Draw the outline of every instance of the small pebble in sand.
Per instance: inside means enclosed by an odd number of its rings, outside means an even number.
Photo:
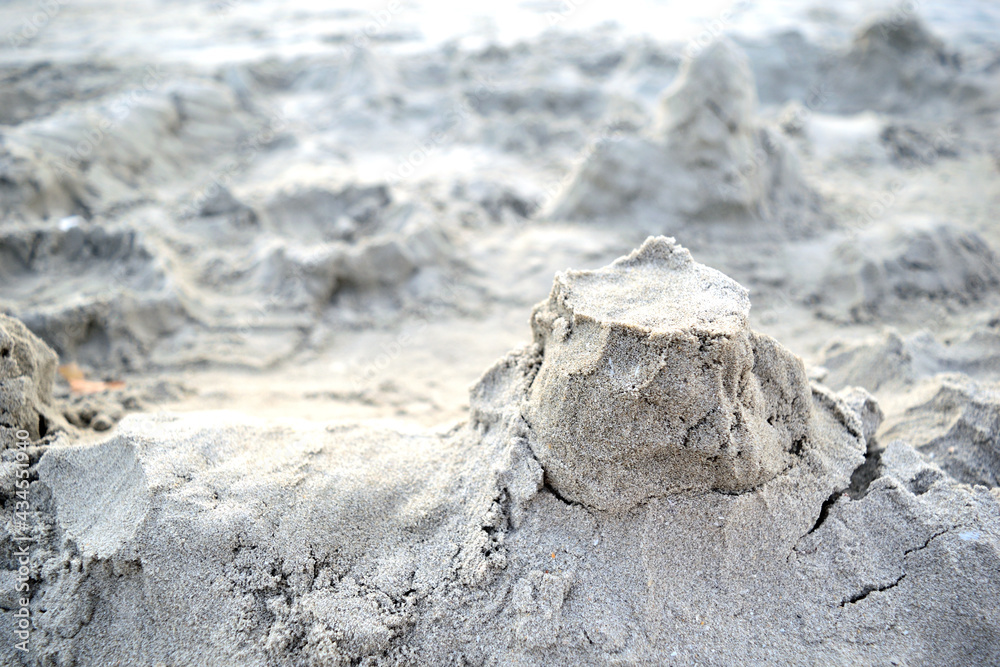
[[[89,425],[96,431],[101,432],[109,430],[114,426],[113,420],[105,414],[102,413],[95,416]]]

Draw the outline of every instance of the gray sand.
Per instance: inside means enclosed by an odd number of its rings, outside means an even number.
[[[563,273],[533,315],[536,341],[499,360],[472,389],[470,420],[451,428],[424,429],[399,423],[269,421],[223,412],[129,416],[111,438],[91,445],[50,444],[34,468],[38,544],[31,550],[35,659],[56,664],[109,664],[127,655],[132,664],[413,664],[692,663],[774,662],[857,663],[986,664],[997,660],[1000,581],[1000,493],[957,483],[901,440],[891,442],[864,480],[858,480],[880,414],[861,389],[838,394],[805,382],[801,360],[747,326],[748,299],[738,283],[698,263],[671,239],[651,238],[636,252],[599,271]],[[703,415],[695,429],[729,435],[673,437],[671,419],[689,413]],[[609,363],[636,369],[645,382],[618,387]],[[643,396],[663,402],[664,409],[642,414]],[[711,340],[704,350],[688,341],[699,332]]]
[[[818,222],[818,196],[803,179],[796,156],[779,132],[758,121],[756,85],[746,55],[730,41],[721,39],[683,63],[675,82],[663,94],[654,130],[646,137],[630,137],[603,147],[582,163],[563,193],[553,204],[551,216],[559,219],[600,220],[642,217],[646,211],[658,216],[700,220],[761,221],[786,227],[792,224],[788,217],[794,211],[794,228],[808,229]]]
[[[662,237],[648,240],[639,250],[600,271],[559,274],[548,302],[535,309],[532,319],[536,343],[544,353],[524,416],[537,436],[531,445],[554,489],[567,499],[601,510],[626,510],[653,497],[698,488],[740,493],[758,487],[792,465],[808,429],[810,395],[802,362],[767,337],[749,331],[750,302],[745,289],[722,274],[694,262],[687,250]]]
[[[649,22],[649,31],[576,22],[618,6],[592,2],[554,18],[543,3],[513,3],[555,29],[504,41],[488,23],[440,43],[420,36],[429,5],[403,7],[367,36],[369,14],[268,2],[7,1],[1,7],[0,107],[0,665],[662,665],[1000,665],[1000,228],[1000,11],[987,1],[906,3],[874,18],[843,8],[743,2],[688,42],[671,41],[673,22]],[[55,369],[76,363],[88,380],[126,383],[95,394],[76,393]],[[43,7],[59,10],[25,36],[20,26]]]

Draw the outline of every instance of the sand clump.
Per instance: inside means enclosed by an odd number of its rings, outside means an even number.
[[[1000,444],[996,435],[1000,427],[1000,387],[995,383],[978,383],[959,376],[942,376],[923,382],[905,398],[905,406],[887,421],[882,433],[882,439],[903,439],[941,468],[957,481],[972,485],[980,485],[992,488],[1000,485]]]
[[[19,432],[26,433],[29,443],[50,442],[61,433],[73,432],[73,427],[101,432],[109,430],[128,412],[146,408],[151,404],[180,396],[189,390],[176,382],[162,381],[137,381],[134,385],[96,394],[82,394],[74,392],[64,384],[57,384],[57,366],[59,357],[55,351],[17,319],[0,314],[0,431],[0,450],[9,449],[14,443],[24,441],[16,436]]]
[[[858,30],[848,52],[831,64],[826,76],[831,90],[836,92],[835,102],[840,112],[853,113],[865,110],[896,112],[911,110],[917,105],[941,110],[941,102],[962,92],[961,64],[958,56],[947,49],[942,41],[930,32],[915,12],[900,7],[899,11],[875,17]]]
[[[834,342],[824,350],[825,383],[834,388],[854,384],[866,387],[880,397],[886,418],[877,431],[877,443],[871,453],[883,456],[885,446],[895,440],[903,440],[917,450],[928,464],[932,464],[958,482],[992,488],[998,486],[1000,458],[996,435],[999,420],[997,387],[994,379],[1000,358],[1000,337],[992,327],[975,329],[944,343],[925,330],[905,337],[893,330],[854,343]]]
[[[1000,283],[997,254],[992,245],[976,230],[947,222],[922,218],[914,218],[869,229],[863,229],[835,248],[823,271],[822,279],[811,292],[811,300],[830,316],[848,321],[919,322],[929,319],[944,319],[964,306],[987,303]]]
[[[55,431],[63,421],[52,400],[52,395],[58,359],[53,351],[19,321],[0,313],[0,394],[0,449],[9,449],[17,440],[17,432],[25,431],[31,441],[36,441]]]
[[[941,374],[959,374],[978,381],[990,381],[1000,368],[1000,335],[995,326],[974,327],[946,341],[940,340],[925,329],[905,336],[893,328],[888,328],[878,334],[858,340],[834,340],[821,351],[821,363],[825,374],[824,383],[836,390],[853,384],[861,386],[878,395],[888,396],[921,380]]]
[[[0,276],[11,281],[12,287],[3,296],[3,306],[13,312],[54,349],[63,359],[105,368],[142,368],[148,366],[150,355],[159,343],[189,322],[190,293],[176,279],[175,266],[170,255],[151,235],[125,226],[104,227],[76,219],[60,226],[50,225],[16,226],[0,235]],[[46,275],[49,279],[39,280],[36,275]]]
[[[152,71],[143,85],[116,98],[67,106],[52,115],[31,120],[0,131],[0,171],[3,186],[0,212],[13,219],[57,218],[70,215],[92,215],[135,204],[156,195],[157,187],[169,180],[191,176],[193,165],[210,163],[219,151],[235,150],[253,131],[255,121],[239,108],[233,93],[226,87],[207,81],[169,82],[164,72]]]
[[[796,154],[778,132],[756,120],[757,100],[754,79],[745,55],[736,45],[723,38],[685,62],[674,83],[663,94],[656,128],[650,136],[629,136],[606,144],[584,161],[550,210],[551,216],[559,219],[622,218],[638,213],[645,206],[659,214],[702,220],[782,220],[794,210],[797,215],[796,227],[809,227],[809,216],[818,210],[819,199],[801,176]]]
[[[238,188],[250,172],[290,145],[287,118],[220,80],[179,68],[151,66],[137,87],[114,94],[72,92],[49,112],[0,129],[0,212],[9,223],[0,234],[0,278],[10,285],[0,300],[3,311],[18,316],[65,360],[115,373],[184,368],[204,363],[268,368],[292,355],[343,321],[365,319],[380,325],[425,306],[447,280],[457,252],[444,226],[417,203],[399,200],[385,183],[357,184],[350,179],[328,178],[321,186],[270,174],[263,187]]]
[[[392,201],[389,189],[384,183],[369,186],[350,184],[338,191],[318,186],[305,187],[273,193],[268,198],[264,206],[272,225],[284,234],[316,241],[348,240],[369,234],[379,226],[380,221]]]
[[[223,189],[203,202],[201,212],[176,226],[164,215],[146,210],[113,222],[73,216],[62,220],[15,224],[0,233],[0,278],[10,283],[0,305],[23,321],[66,360],[115,372],[179,366],[204,362],[272,364],[294,352],[303,332],[318,327],[331,308],[334,296],[360,300],[395,300],[404,307],[417,308],[425,297],[413,283],[448,270],[457,251],[440,224],[398,207],[392,224],[369,216],[365,225],[350,218],[348,237],[324,241],[319,232],[336,228],[337,217],[318,210],[309,225],[286,221],[288,228]],[[383,186],[359,191],[359,221],[376,194],[381,202],[387,196]],[[196,334],[202,336],[196,349],[191,342]]]
[[[543,361],[531,390],[526,416],[534,434],[533,451],[545,468],[551,484],[563,497],[600,509],[626,509],[653,496],[690,488],[706,488],[738,493],[761,485],[789,466],[808,431],[810,394],[802,362],[767,337],[751,332],[747,321],[750,307],[747,291],[723,274],[693,262],[689,252],[669,240],[656,239],[602,271],[560,273],[548,301],[535,310],[532,317],[536,343],[544,349]]]
[[[909,229],[877,244],[864,244],[871,252],[861,269],[862,305],[866,310],[877,310],[887,307],[886,302],[894,299],[908,301],[920,298],[965,302],[975,300],[992,291],[1000,284],[1000,271],[997,267],[997,254],[978,233],[947,224],[940,224],[929,228]]]

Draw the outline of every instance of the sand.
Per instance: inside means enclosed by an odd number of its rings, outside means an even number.
[[[694,262],[688,250],[661,236],[602,270],[558,275],[550,299],[534,309],[535,341],[500,360],[472,389],[470,420],[447,429],[426,429],[398,422],[267,421],[230,411],[128,416],[110,439],[91,444],[51,444],[36,455],[33,511],[52,520],[31,550],[39,589],[32,642],[39,660],[103,664],[127,657],[135,664],[345,664],[366,661],[509,663],[782,660],[805,651],[811,661],[990,662],[995,656],[997,566],[1000,561],[1000,498],[984,486],[962,485],[900,439],[879,452],[878,465],[858,479],[875,450],[869,441],[880,419],[871,397],[858,388],[839,395],[806,381],[801,360],[747,326],[747,293],[726,276]]]
[[[656,496],[697,488],[737,493],[755,489],[792,465],[807,438],[810,395],[803,363],[766,336],[758,336],[748,328],[750,304],[746,290],[724,275],[694,262],[686,249],[663,237],[649,240],[636,252],[599,271],[559,273],[548,302],[535,309],[531,320],[542,358],[524,416],[537,438],[531,446],[554,490],[567,499],[600,510],[627,510]]]
[[[992,664],[1000,662],[1000,320],[997,24],[990,7],[901,6],[873,18],[800,6],[779,29],[754,31],[747,26],[776,19],[762,3],[705,20],[705,33],[672,42],[667,23],[643,38],[627,27],[576,24],[597,6],[540,17],[555,29],[504,41],[484,27],[482,37],[425,42],[404,30],[410,8],[390,15],[363,41],[365,13],[278,13],[254,2],[170,8],[189,38],[162,29],[146,8],[92,1],[56,6],[30,39],[17,30],[0,45],[0,563],[0,663],[15,665],[657,664]],[[72,390],[56,366],[73,362],[93,382],[124,380],[125,386],[87,395]],[[0,10],[16,26],[34,5],[16,1]]]
[[[818,216],[818,197],[802,177],[795,153],[791,151],[782,135],[756,119],[758,102],[755,82],[747,57],[736,45],[722,38],[684,62],[673,84],[663,93],[655,124],[648,136],[627,138],[605,145],[582,164],[551,209],[552,218],[602,220],[652,215],[690,220],[766,220],[787,226],[793,210],[797,230],[813,225],[808,218]]]

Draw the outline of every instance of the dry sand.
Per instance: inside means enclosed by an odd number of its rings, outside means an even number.
[[[0,663],[15,665],[652,664],[1000,664],[1000,230],[1000,45],[985,8],[973,27],[926,23],[908,6],[859,25],[847,13],[800,15],[800,29],[671,44],[608,27],[549,31],[516,43],[408,45],[403,33],[379,32],[376,46],[325,36],[313,50],[201,59],[181,50],[159,59],[127,37],[141,19],[60,5],[48,31],[0,49],[0,634]],[[236,3],[215,7],[238,38],[267,41],[269,27]],[[81,396],[55,373],[57,364],[77,363],[92,380],[126,380],[125,388]],[[74,45],[68,19],[99,22],[114,35],[102,56]],[[204,19],[188,8],[176,19],[191,28]],[[152,45],[174,39],[147,27]]]

